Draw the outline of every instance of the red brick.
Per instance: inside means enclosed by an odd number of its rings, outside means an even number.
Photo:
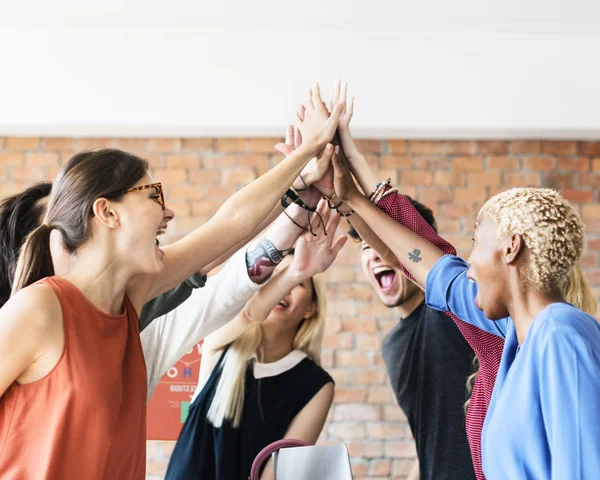
[[[404,168],[408,169],[412,167],[412,162],[411,157],[394,155],[395,156],[383,156],[381,159],[381,167],[385,169],[400,168],[404,169]]]
[[[394,475],[393,480],[399,480],[405,478],[411,471],[413,467],[414,463],[414,459],[403,459],[399,460],[393,460],[392,465],[392,474]]]
[[[468,173],[467,178],[467,185],[472,186],[497,186],[501,185],[501,178],[500,171],[496,171],[492,172],[484,172]]]
[[[391,388],[387,386],[383,387],[375,387],[371,389],[368,394],[367,400],[369,404],[392,404],[396,401]]]
[[[414,458],[416,455],[416,453],[414,441],[407,441],[405,442],[389,442],[385,444],[385,456],[395,458]]]
[[[168,168],[184,168],[195,169],[200,167],[200,158],[198,154],[180,154],[176,155],[170,155],[166,156]]]
[[[383,419],[387,421],[400,421],[404,422],[408,419],[401,408],[397,405],[384,405],[384,410]]]
[[[520,162],[518,158],[509,156],[488,156],[488,166],[490,169],[511,170],[519,170]]]
[[[354,372],[353,379],[354,384],[363,385],[381,385],[385,383],[387,377],[384,371],[378,370],[362,370]]]
[[[582,206],[582,217],[585,223],[586,220],[600,219],[600,204],[586,204]]]
[[[168,186],[166,190],[167,197],[176,199],[195,200],[199,200],[204,198],[201,187],[195,186],[182,186]]]
[[[266,173],[271,167],[270,160],[270,156],[262,154],[256,154],[254,155],[240,155],[238,159],[238,163],[240,167],[246,167],[255,169],[259,175]]]
[[[413,140],[408,143],[409,150],[411,154],[423,154],[427,155],[434,154],[440,154],[444,153],[443,146],[441,142],[437,141],[421,141]]]
[[[60,151],[73,152],[76,150],[75,145],[75,140],[72,138],[44,138],[43,140],[42,147],[43,151]]]
[[[447,141],[442,143],[442,149],[445,154],[474,154],[476,151],[476,142],[470,141]]]
[[[191,184],[198,185],[216,185],[220,183],[220,175],[219,171],[215,170],[201,170],[193,169],[189,171],[189,179]]]
[[[337,422],[329,426],[328,429],[332,436],[342,439],[360,439],[365,438],[366,434],[366,430],[364,424],[347,422]]]
[[[537,154],[542,152],[541,142],[536,140],[525,140],[521,141],[515,141],[511,142],[510,147],[510,151],[514,154]]]
[[[282,138],[252,138],[248,140],[249,151],[257,153],[272,153],[275,151],[274,146],[278,143],[282,142]]]
[[[401,171],[401,182],[402,184],[419,186],[424,185],[431,185],[433,182],[433,173],[428,171]]]
[[[100,148],[111,148],[114,146],[114,142],[110,139],[106,138],[80,138],[75,142],[77,143],[76,150],[79,151],[85,151],[92,150]]]
[[[354,348],[354,335],[347,333],[339,333],[325,336],[323,343],[323,347],[326,348],[349,350]]]
[[[379,154],[382,152],[382,140],[357,139],[355,142],[358,149],[362,154],[372,153]]]
[[[366,405],[363,403],[350,403],[348,404],[336,405],[333,414],[333,418],[336,420],[352,420],[356,422],[360,420],[367,421],[372,421],[381,420],[381,408],[377,405]]]
[[[347,369],[343,368],[332,368],[327,370],[328,372],[334,380],[337,387],[345,385],[349,385],[352,384],[352,372]]]
[[[215,149],[220,152],[248,152],[248,139],[217,138],[216,140]],[[277,140],[270,146],[272,147],[281,140]]]
[[[453,219],[437,218],[436,221],[437,221],[438,229],[442,237],[446,234],[453,233],[459,233],[461,230],[460,220]],[[455,200],[458,204],[459,201],[455,196]],[[457,189],[455,192],[456,197],[456,193]]]
[[[163,138],[153,138],[148,141],[147,146],[148,152],[155,153],[173,153],[181,151],[181,139]]]
[[[524,166],[524,170],[536,171],[549,171],[555,169],[557,163],[557,159],[553,157],[527,157],[529,158],[524,158],[523,162]]]
[[[442,205],[441,209],[443,217],[450,218],[457,218],[459,219],[465,216],[473,215],[474,210],[473,205],[464,203],[466,204],[456,204]]]
[[[252,169],[244,168],[240,168],[236,169],[232,169],[224,170],[222,177],[223,184],[228,185],[246,185],[252,182],[256,177],[256,173]]]
[[[379,179],[384,180],[390,178],[392,185],[397,185],[400,183],[398,179],[399,177],[397,169],[374,169],[375,176]]]
[[[597,251],[593,253],[587,253],[583,255],[582,256],[580,262],[581,267],[586,268],[590,268],[597,267],[598,265],[598,253]]]
[[[189,202],[185,201],[169,200],[167,198],[166,202],[168,207],[176,213],[176,217],[187,217],[191,215],[191,210]]]
[[[600,187],[600,173],[594,173],[582,172],[577,175],[578,177],[577,186],[581,186]]]
[[[462,172],[452,171],[448,172],[440,171],[436,171],[434,175],[434,184],[439,185],[446,185],[451,186],[456,185],[456,186],[465,184],[466,174]]]
[[[367,477],[360,477],[363,475],[367,475],[368,471],[368,466],[367,462],[362,459],[351,459],[351,469],[353,476],[354,480],[372,480]]]
[[[358,335],[356,339],[357,341],[357,349],[360,351],[375,351],[381,348],[382,339],[377,335]]]
[[[508,154],[509,150],[509,141],[476,141],[476,149],[478,153],[485,154]]]
[[[0,155],[0,164],[7,166],[25,166],[25,157],[24,153],[20,152],[2,152]]]
[[[177,168],[170,168],[168,169],[156,169],[154,172],[154,178],[164,184],[182,184],[186,183],[187,179],[187,172],[185,169]]]
[[[551,154],[560,155],[576,155],[578,151],[578,143],[575,141],[542,141],[542,152]]]
[[[392,154],[403,154],[407,152],[408,148],[408,144],[406,140],[390,140],[388,141],[387,142],[387,151]]]
[[[365,387],[358,387],[350,388],[336,387],[335,391],[334,400],[335,404],[346,403],[350,403],[365,402],[367,393]],[[356,417],[351,420],[357,420]]]
[[[541,183],[540,174],[538,173],[522,173],[504,172],[504,185],[508,187],[515,186],[530,186],[539,187]]]
[[[404,425],[395,423],[387,422],[379,422],[375,423],[368,423],[367,426],[368,437],[375,439],[400,439],[404,437],[405,433],[405,429]]]
[[[160,168],[165,168],[167,165],[166,155],[162,154],[153,153],[149,154],[145,154],[144,157],[148,162],[151,169]],[[62,163],[64,164],[65,160],[63,156]]]
[[[381,477],[388,477],[391,473],[391,462],[388,460],[377,460],[372,463],[370,467],[370,474],[372,478],[372,476]]]
[[[59,155],[56,153],[26,153],[26,165],[33,167],[59,167]]]
[[[37,150],[40,144],[40,138],[34,137],[9,137],[5,139],[5,146],[4,148],[8,151],[20,151]]]
[[[452,189],[448,187],[421,187],[420,185],[419,190],[418,200],[423,203],[428,205],[432,203],[442,202],[446,203],[452,201]]]
[[[28,183],[28,184],[41,181],[46,180],[46,174],[45,169],[38,167],[12,167],[10,175],[11,177],[11,182],[20,183]]]
[[[600,142],[579,142],[579,150],[578,150],[580,155],[600,155]]]
[[[369,319],[349,318],[342,318],[342,331],[348,332],[359,333],[377,333],[377,326],[374,318]]]
[[[181,141],[182,150],[187,151],[210,151],[214,150],[215,142],[214,138],[182,138]]]
[[[8,178],[8,167],[0,164],[0,181],[2,182],[6,182]]]
[[[461,203],[484,202],[487,198],[487,193],[485,187],[456,187],[454,193],[454,201],[457,203]],[[452,222],[455,224],[457,222]]]
[[[589,282],[593,284],[599,284],[600,282],[600,269],[590,269],[585,271],[585,274]]]
[[[369,300],[373,298],[373,290],[369,286],[365,285],[352,285],[341,287],[339,293],[342,298],[350,299],[354,299]]]
[[[206,187],[206,197],[216,199],[226,200],[234,194],[237,190],[234,185],[217,185],[213,186]]]
[[[558,162],[558,166],[559,170],[570,170],[589,171],[591,162],[589,157],[579,157],[577,158],[560,158]]]
[[[570,189],[574,187],[575,181],[575,174],[572,173],[568,174],[558,174],[550,173],[545,175],[544,180],[545,180],[544,185],[549,188],[560,189]]]
[[[213,168],[218,169],[235,166],[237,163],[237,157],[234,155],[223,155],[216,154],[212,155],[202,155],[202,166],[205,168]]]
[[[335,365],[338,367],[363,367],[370,366],[371,362],[368,355],[364,352],[344,351],[335,351]]]
[[[600,174],[600,158],[594,158],[592,161],[592,171],[595,172],[599,172]]]
[[[470,172],[479,171],[483,171],[484,168],[482,156],[472,156],[470,157],[458,157],[453,159],[452,164],[452,168],[457,171],[472,171]]]
[[[330,282],[346,282],[353,281],[355,278],[354,267],[345,267],[339,266],[335,264],[327,270],[324,274],[325,278]]]
[[[116,148],[139,155],[143,156],[148,150],[148,144],[149,140],[145,138],[119,138],[112,142],[115,148]]]
[[[562,191],[563,196],[570,202],[581,203],[589,203],[593,202],[594,196],[594,191],[590,188],[585,189],[566,189]]]

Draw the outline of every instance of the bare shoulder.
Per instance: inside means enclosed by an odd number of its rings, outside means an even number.
[[[10,328],[18,327],[23,329],[25,333],[29,334],[42,335],[58,321],[62,321],[62,311],[60,303],[52,288],[46,285],[34,285],[23,289],[16,293],[0,310],[0,324]]]

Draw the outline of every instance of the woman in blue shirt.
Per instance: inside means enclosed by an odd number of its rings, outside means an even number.
[[[503,479],[582,479],[600,478],[600,407],[600,326],[594,318],[564,302],[559,289],[570,271],[578,262],[583,252],[584,235],[582,222],[571,206],[559,193],[549,189],[523,188],[509,190],[490,199],[481,210],[476,223],[473,249],[468,263],[456,256],[443,254],[438,248],[402,226],[382,212],[357,190],[342,159],[334,158],[336,194],[364,220],[399,259],[420,284],[426,286],[426,301],[431,307],[450,312],[485,331],[505,337],[505,346],[482,436],[483,471],[488,480]]]

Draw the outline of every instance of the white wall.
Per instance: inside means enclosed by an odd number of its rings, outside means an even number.
[[[357,102],[354,124],[356,134],[366,137],[484,138],[527,137],[600,138],[600,7],[590,1],[573,1],[566,9],[566,1],[473,1],[451,2],[435,0],[408,3],[374,0],[349,7],[347,2],[306,0],[297,3],[233,1],[223,2],[159,1],[99,2],[92,6],[76,2],[0,2],[0,135],[121,136],[221,135],[225,136],[280,135],[309,86],[318,79],[327,93],[336,77],[348,79]]]

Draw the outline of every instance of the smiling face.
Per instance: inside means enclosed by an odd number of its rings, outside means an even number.
[[[364,274],[384,305],[389,308],[400,306],[421,292],[420,288],[415,283],[408,279],[400,269],[392,267],[384,262],[376,251],[364,241],[361,241],[360,247],[361,259],[361,264]]]
[[[489,320],[498,320],[508,316],[507,303],[507,295],[509,295],[508,272],[503,257],[503,252],[507,239],[497,239],[497,223],[484,216],[479,218],[475,226],[472,250],[468,261],[470,265],[467,275],[469,279],[477,284],[478,292],[475,301],[477,308],[481,309]]]
[[[314,315],[316,307],[316,303],[314,300],[314,291],[313,282],[310,278],[305,280],[295,287],[286,295],[281,300],[273,309],[270,313],[268,317],[263,323],[263,327],[270,328],[270,327],[290,329],[295,331],[300,323],[305,319]],[[278,266],[275,273],[276,273],[291,263],[293,255],[287,255]]]
[[[134,264],[136,270],[142,273],[155,273],[161,271],[164,266],[162,260],[164,253],[159,247],[158,237],[164,234],[168,224],[175,216],[174,212],[168,208],[163,209],[160,191],[156,187],[127,192],[114,206],[118,212],[122,228],[119,233],[119,249],[130,264]],[[155,182],[147,173],[143,178],[138,181],[132,188],[146,186]]]

